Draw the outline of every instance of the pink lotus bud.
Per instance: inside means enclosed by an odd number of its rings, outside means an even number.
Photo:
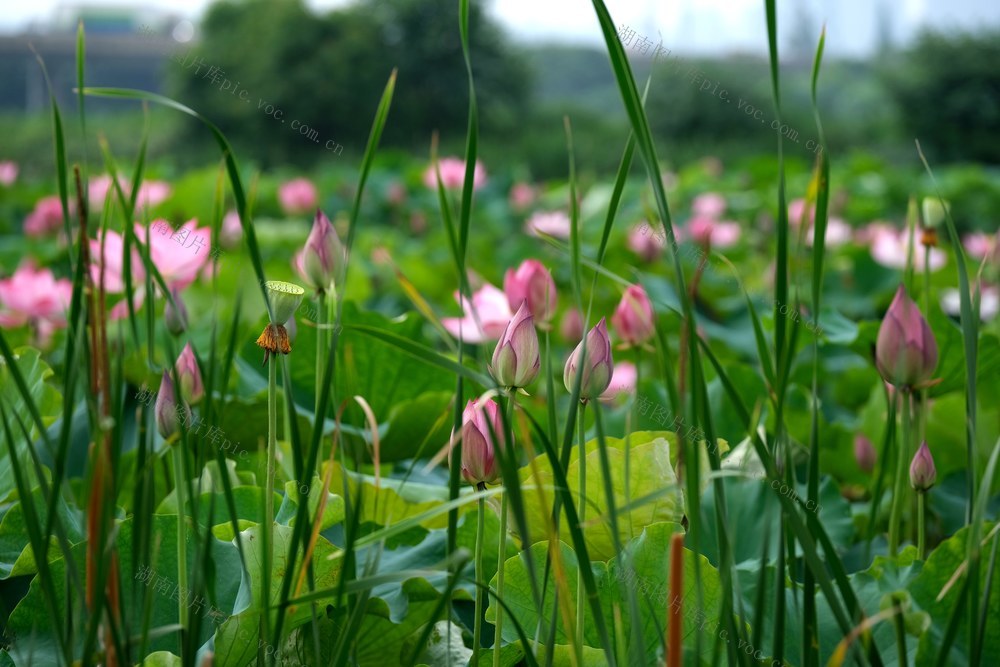
[[[278,196],[283,211],[288,215],[304,214],[317,207],[318,195],[315,185],[306,178],[297,178],[282,184],[279,188]]]
[[[909,297],[901,283],[880,327],[876,344],[876,365],[883,379],[897,387],[915,387],[929,378],[937,365],[938,351],[934,335],[918,307]]]
[[[610,342],[604,317],[598,324],[588,332],[585,342],[586,346],[585,357],[581,358],[584,345],[584,340],[576,347],[566,363],[564,371],[564,384],[569,392],[573,392],[577,379],[577,373],[583,371],[579,398],[584,401],[598,397],[609,387],[614,369]]]
[[[523,301],[527,301],[528,307],[534,319],[538,322],[539,326],[545,327],[554,314],[557,304],[556,286],[550,272],[537,260],[529,259],[522,262],[516,271],[508,268],[504,278],[504,288],[511,310],[519,307]]]
[[[934,462],[926,441],[924,441],[919,448],[912,460],[909,471],[911,486],[917,491],[923,493],[930,489],[934,484],[936,480],[936,470]]]
[[[575,308],[570,308],[563,316],[560,326],[560,333],[567,342],[571,342],[580,340],[584,333],[584,325],[583,318],[579,310]]]
[[[630,285],[626,290],[612,318],[612,324],[618,336],[629,345],[639,345],[650,339],[654,335],[655,329],[654,315],[651,303],[644,289],[638,285]]]
[[[164,439],[169,439],[178,432],[179,412],[174,393],[174,385],[168,372],[164,371],[161,383],[155,404],[155,413],[158,431]],[[187,412],[188,407],[184,406],[182,412]]]
[[[199,367],[190,341],[182,351],[176,363],[176,369],[182,400],[192,405],[197,405],[204,397],[205,391]]]
[[[692,214],[699,217],[703,216],[711,218],[719,218],[726,209],[726,201],[723,196],[712,192],[706,192],[695,197],[692,203]]]
[[[498,404],[493,400],[487,400],[484,404],[474,399],[469,401],[463,413],[461,473],[466,482],[472,485],[495,482],[500,477],[500,471],[496,461],[496,450],[495,441],[501,448],[505,442]]]
[[[171,289],[171,299],[167,299],[164,311],[164,321],[167,329],[172,335],[177,336],[181,334],[186,330],[188,323],[188,314],[179,290]]]
[[[220,243],[224,248],[229,249],[235,248],[242,237],[242,227],[238,212],[234,210],[230,210],[223,218],[219,236]]]
[[[298,258],[297,267],[304,282],[317,291],[323,293],[329,290],[331,285],[339,278],[346,260],[346,253],[331,222],[322,211],[317,210],[313,226],[305,245]]]
[[[666,237],[662,228],[654,228],[646,221],[632,227],[628,233],[627,246],[633,252],[644,262],[649,263],[661,256],[666,245]]]
[[[538,374],[540,367],[539,343],[532,316],[526,300],[521,302],[517,311],[504,330],[494,352],[489,370],[500,386],[507,388],[523,388],[532,382]]]
[[[870,440],[862,434],[858,434],[855,438],[854,443],[854,450],[855,458],[859,468],[866,473],[872,473],[877,459],[877,454]]]

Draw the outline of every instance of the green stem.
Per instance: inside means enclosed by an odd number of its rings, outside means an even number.
[[[320,386],[325,368],[325,356],[327,348],[325,325],[327,321],[326,301],[324,292],[317,293],[317,323],[315,371],[315,398],[314,409],[317,421],[321,419],[320,394]],[[325,409],[322,411],[325,416]]]
[[[188,587],[186,549],[186,505],[183,445],[179,442],[174,442],[171,447],[174,466],[175,488],[178,510],[177,535],[178,584],[180,591],[178,603],[179,622],[183,629],[187,629],[188,621],[187,591]]]
[[[918,522],[918,558],[925,559],[925,547],[926,543],[925,538],[925,520],[926,498],[926,492],[918,492],[917,496]]]
[[[500,524],[498,539],[497,579],[496,596],[501,600],[504,592],[504,568],[507,538],[508,497],[506,492],[501,495]],[[493,648],[493,667],[500,667],[501,655],[503,616],[503,608],[498,604],[496,612],[495,631],[495,636]],[[511,389],[508,394],[508,399],[506,409],[506,422],[508,430],[505,447],[510,448],[514,447],[514,437],[513,418],[516,390]]]
[[[891,508],[889,531],[889,542],[890,552],[893,556],[897,555],[902,531],[902,514],[905,503],[904,496],[906,492],[906,466],[910,456],[911,421],[910,416],[910,392],[908,388],[899,388],[902,414],[902,437],[898,439],[896,475]]]
[[[485,516],[485,499],[481,496],[478,501],[477,536],[475,550],[475,574],[477,582],[482,583],[483,573],[483,552]],[[481,645],[481,637],[483,614],[484,591],[481,587],[477,586],[476,592],[473,649],[473,654],[470,665],[478,665]],[[478,491],[484,491],[486,488],[484,483],[480,483],[476,486]]]
[[[263,584],[260,602],[262,610],[262,627],[265,635],[263,638],[265,642],[269,642],[270,614],[266,612],[268,604],[267,593],[270,589],[271,564],[273,553],[274,493],[276,465],[277,431],[277,361],[275,353],[268,357],[268,437],[266,457],[266,467],[265,510],[263,530]]]
[[[585,518],[586,502],[586,461],[585,438],[585,411],[586,403],[582,401],[578,412],[579,468],[579,479],[578,483],[579,493],[579,520],[582,526]],[[583,665],[583,655],[585,620],[585,609],[586,605],[583,569],[587,564],[578,562],[576,650],[579,665]]]

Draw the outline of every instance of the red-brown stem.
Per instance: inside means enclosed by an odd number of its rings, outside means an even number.
[[[670,551],[669,589],[667,613],[667,636],[665,653],[666,657],[666,667],[681,667],[682,647],[681,642],[682,630],[683,566],[683,534],[677,533],[671,536]]]

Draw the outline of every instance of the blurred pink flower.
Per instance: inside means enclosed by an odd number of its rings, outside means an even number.
[[[535,236],[548,235],[558,238],[569,239],[571,231],[571,221],[568,215],[562,211],[553,211],[551,212],[536,212],[529,218],[525,224],[525,232]]]
[[[741,226],[735,222],[720,221],[700,215],[688,221],[683,229],[679,229],[674,233],[682,239],[689,239],[699,245],[706,247],[724,248],[736,245],[741,235]]]
[[[651,262],[661,255],[666,245],[666,238],[662,230],[651,227],[648,222],[643,221],[639,224],[635,225],[629,230],[627,240],[627,247],[643,261],[647,263]]]
[[[825,247],[838,247],[850,242],[852,235],[852,228],[843,219],[832,217],[827,220],[827,226],[825,236]],[[813,246],[814,240],[814,229],[811,225],[806,235],[806,242],[809,247]]]
[[[907,262],[908,250],[914,235],[888,227],[878,227],[868,232],[872,237],[869,242],[871,247],[871,253],[876,262],[884,266],[892,268],[905,268]],[[931,248],[929,267],[932,272],[941,268],[946,262],[946,254],[939,248]],[[924,270],[925,256],[924,248],[917,239],[912,242],[913,250],[914,267],[918,270]]]
[[[726,208],[726,200],[722,195],[712,192],[708,192],[696,196],[692,203],[692,211],[693,217],[706,217],[716,219],[720,217],[724,212]]]
[[[464,184],[466,165],[465,161],[456,157],[445,157],[438,161],[442,184],[445,189],[461,189]],[[486,173],[485,168],[481,162],[477,160],[473,173],[473,189],[477,190],[486,183]],[[433,190],[437,190],[437,180],[434,165],[430,164],[423,174],[423,182],[425,186]]]
[[[1000,310],[1000,288],[992,285],[984,285],[981,290],[980,301],[980,319],[984,322],[992,320]],[[960,316],[960,293],[958,289],[952,288],[943,290],[940,298],[941,308],[948,315],[955,317]]]
[[[534,187],[527,183],[519,182],[513,185],[509,194],[509,201],[511,208],[518,212],[524,211],[534,202],[536,195]]]
[[[506,294],[492,284],[488,283],[472,294],[472,306],[456,292],[455,297],[462,307],[463,318],[443,318],[442,323],[446,330],[468,343],[479,343],[490,340],[498,340],[509,321],[513,317]]]
[[[38,200],[33,210],[26,218],[24,224],[24,233],[29,236],[41,236],[59,230],[63,224],[63,211],[60,197],[53,195]]]
[[[635,392],[637,376],[636,368],[634,364],[630,362],[624,361],[615,364],[610,384],[606,390],[600,395],[599,400],[606,402],[611,402],[619,396],[623,394],[631,394]]]
[[[306,178],[298,178],[283,183],[279,188],[278,196],[282,210],[287,215],[297,215],[311,212],[317,207],[318,199],[318,193],[314,184]]]
[[[35,344],[41,347],[47,347],[54,329],[66,326],[66,315],[72,295],[72,283],[65,279],[55,279],[51,271],[47,269],[36,269],[29,260],[22,263],[11,277],[0,281],[0,327],[18,327],[29,323],[34,331]]]
[[[574,344],[583,338],[584,330],[584,323],[580,311],[575,308],[570,308],[565,312],[560,325],[560,333],[566,342]]]
[[[137,197],[136,205],[139,206],[151,207],[155,206],[168,198],[171,193],[172,189],[170,185],[163,181],[144,181],[140,185]]]
[[[102,280],[102,265],[104,289],[109,293],[121,293],[125,291],[124,270],[124,240],[121,234],[113,231],[108,231],[97,238],[89,241],[91,279],[95,285],[100,285]],[[131,271],[133,287],[143,284],[145,274],[139,254],[133,245],[131,253]]]
[[[144,181],[140,184],[135,207],[152,207],[160,203],[168,198],[172,190],[170,185],[163,181]],[[113,182],[109,175],[105,174],[100,176],[90,179],[88,188],[89,206],[91,210],[99,210],[103,208],[105,200],[110,189],[112,198],[117,198],[117,194],[112,188]],[[131,183],[119,180],[123,194],[127,197],[131,194]]]
[[[237,245],[242,237],[242,227],[238,212],[234,210],[230,210],[223,218],[219,239],[222,246],[227,249],[231,249]]]
[[[788,205],[788,217],[789,223],[792,227],[796,227],[803,222],[810,224],[814,221],[815,209],[813,205],[809,206],[807,218],[803,219],[803,214],[806,213],[806,203],[805,199],[799,198],[791,201]]]
[[[17,178],[19,171],[19,167],[17,163],[12,161],[0,161],[0,185],[9,186],[14,183]]]
[[[407,193],[404,185],[397,181],[390,183],[387,189],[386,198],[389,204],[393,206],[400,206],[405,202]]]
[[[975,259],[980,260],[996,254],[1000,243],[1000,231],[996,234],[992,235],[980,232],[967,234],[962,237],[962,242],[965,249],[968,254]]]
[[[203,265],[208,261],[211,247],[210,242],[211,234],[209,228],[198,228],[196,219],[192,219],[172,233],[165,232],[163,226],[169,227],[168,222],[161,220],[154,220],[150,227],[149,247],[151,259],[170,289],[182,290],[194,281]],[[140,241],[147,242],[146,231],[143,225],[135,224],[135,233]]]

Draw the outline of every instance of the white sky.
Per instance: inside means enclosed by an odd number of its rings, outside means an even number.
[[[735,51],[765,51],[763,0],[605,0],[616,24],[627,24],[639,34],[677,50],[719,55]],[[868,52],[875,43],[878,4],[883,4],[893,23],[893,32],[898,37],[908,37],[921,25],[973,27],[984,24],[1000,25],[1000,3],[996,0],[816,0],[779,0],[779,27],[785,35],[802,7],[808,14],[817,34],[821,23],[827,23],[827,48],[830,53],[860,55]],[[591,0],[486,0],[491,12],[517,41],[549,40],[600,45],[602,41]],[[79,5],[110,7],[148,7],[197,19],[209,4],[210,0],[84,0],[80,2],[64,0],[0,0],[0,33],[17,32],[30,24],[47,22],[62,8]],[[324,9],[347,4],[348,0],[305,0],[313,8]]]

